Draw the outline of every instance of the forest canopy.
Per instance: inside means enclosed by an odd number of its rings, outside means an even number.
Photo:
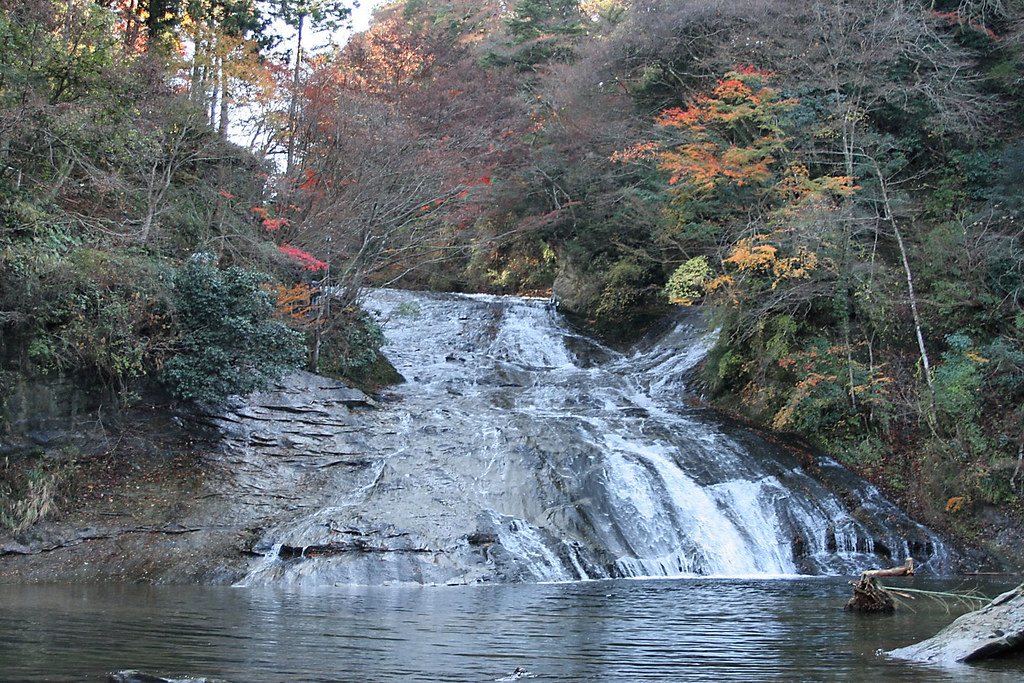
[[[713,404],[769,428],[796,433],[884,486],[932,523],[969,532],[974,512],[992,505],[1019,517],[1024,461],[1024,7],[1004,0],[518,0],[406,0],[378,8],[370,28],[337,47],[310,49],[310,37],[345,25],[353,6],[332,0],[0,0],[0,382],[53,373],[93,378],[129,403],[149,386],[163,386],[173,396],[218,401],[267,379],[256,367],[305,367],[368,382],[384,337],[358,305],[367,285],[551,295],[573,320],[612,341],[622,341],[685,304],[710,309],[721,333],[698,378]],[[222,334],[224,374],[204,378],[195,335],[234,316],[265,336],[256,349]],[[212,293],[233,299],[210,321],[197,321],[188,301]]]

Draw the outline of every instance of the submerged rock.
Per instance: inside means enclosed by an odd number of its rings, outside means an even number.
[[[196,678],[192,677],[182,678],[166,678],[161,676],[149,674],[138,670],[126,670],[110,674],[108,678],[108,683],[229,683],[222,679],[202,677]]]
[[[961,616],[936,635],[924,641],[888,652],[891,657],[927,663],[949,664],[974,662],[985,659],[1024,652],[1024,583],[1016,588],[997,597],[987,606]]]

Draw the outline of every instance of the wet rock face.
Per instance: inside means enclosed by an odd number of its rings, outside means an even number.
[[[945,569],[942,542],[844,470],[827,475],[847,493],[842,500],[805,471],[790,453],[691,405],[684,378],[706,349],[706,332],[699,319],[681,320],[628,355],[609,350],[565,327],[547,302],[387,291],[372,294],[366,304],[385,324],[388,358],[408,381],[377,401],[335,381],[300,372],[223,409],[181,416],[181,432],[195,441],[196,465],[124,491],[93,497],[87,509],[45,538],[0,540],[0,576],[53,580],[128,580],[299,585],[553,581],[644,575],[846,573],[902,561],[912,548],[924,573]]]
[[[389,359],[408,380],[377,408],[356,399],[330,406],[329,387],[282,387],[291,400],[261,396],[218,420],[227,434],[222,456],[241,482],[276,468],[274,479],[302,492],[301,502],[279,512],[256,532],[250,551],[260,557],[241,582],[306,584],[416,582],[434,583],[552,581],[641,575],[831,573],[902,561],[911,546],[923,553],[914,559],[940,572],[941,541],[902,515],[859,479],[838,477],[856,505],[855,513],[802,470],[795,458],[749,434],[732,437],[733,427],[686,408],[685,374],[700,357],[703,328],[698,321],[676,325],[629,357],[606,349],[564,327],[546,303],[380,291],[367,303],[386,323]]]
[[[54,448],[69,447],[81,450],[101,447],[108,440],[99,411],[104,404],[110,405],[112,401],[100,391],[82,386],[69,379],[58,377],[42,377],[32,381],[24,381],[14,385],[0,403],[0,456],[28,454]]]
[[[237,397],[225,410],[196,413],[191,420],[217,430],[223,449],[231,451],[254,450],[267,457],[338,458],[341,463],[365,451],[365,444],[354,434],[360,431],[359,421],[352,416],[351,409],[375,408],[376,403],[362,392],[339,382],[305,372],[299,372],[279,380],[269,391],[259,392],[243,400]]]
[[[927,663],[943,664],[966,663],[1024,652],[1024,584],[997,597],[988,606],[961,616],[933,637],[919,643],[887,652],[892,657]]]

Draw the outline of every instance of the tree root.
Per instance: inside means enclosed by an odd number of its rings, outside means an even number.
[[[892,614],[895,610],[895,601],[892,593],[876,582],[877,577],[914,575],[913,559],[909,557],[903,566],[894,568],[864,571],[857,582],[850,582],[854,594],[844,607],[846,611],[871,614]]]

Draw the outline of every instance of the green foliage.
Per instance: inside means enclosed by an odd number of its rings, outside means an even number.
[[[352,7],[355,3],[350,3],[343,0],[274,0],[270,3],[272,14],[290,26],[296,27],[308,21],[314,28],[337,29],[350,17]]]
[[[0,272],[6,281],[0,301],[0,309],[19,311],[8,331],[12,341],[6,352],[12,357],[24,359],[30,371],[79,376],[106,386],[127,399],[132,384],[147,374],[150,357],[150,344],[166,333],[164,296],[168,278],[163,268],[143,252],[129,251],[118,253],[78,245],[59,228],[47,232],[36,230],[30,239],[0,245],[0,263],[5,267]]]
[[[392,384],[402,379],[384,357],[380,350],[386,342],[383,330],[367,312],[355,307],[350,307],[341,314],[328,331],[324,333],[321,340],[319,373],[345,379],[362,388],[372,389],[384,384]],[[416,313],[410,311],[409,307],[399,308],[398,315],[415,317]]]
[[[975,350],[971,337],[965,334],[953,334],[945,336],[949,350],[942,354],[942,363],[936,369],[934,375],[937,408],[945,414],[951,422],[967,421],[976,422],[980,415],[981,407],[980,391],[982,383],[981,366],[989,361],[981,356]]]
[[[942,354],[942,362],[933,372],[935,412],[939,428],[950,437],[950,444],[959,457],[968,458],[984,451],[986,444],[982,434],[980,422],[983,405],[981,391],[983,380],[981,369],[988,360],[980,356],[975,349],[971,337],[960,333],[947,335],[946,340],[949,350]]]
[[[854,349],[819,338],[802,350],[782,358],[778,364],[792,373],[794,381],[784,405],[776,414],[773,421],[773,428],[794,430],[811,436],[841,452],[847,443],[860,441],[865,432],[869,435],[888,426],[891,378],[886,376],[882,370],[868,366],[854,356]]]
[[[549,289],[555,276],[556,258],[550,246],[541,239],[520,239],[497,246],[488,244],[475,250],[466,268],[466,273],[472,280],[473,285],[485,290],[503,293],[528,293]]]
[[[574,56],[573,42],[585,33],[582,12],[578,0],[518,0],[505,22],[509,44],[502,52],[493,51],[484,56],[481,65],[490,68],[512,65],[523,71],[532,71],[539,65],[551,62],[570,61]]]
[[[676,303],[687,303],[697,299],[702,296],[704,286],[711,280],[713,273],[706,256],[699,256],[688,260],[682,264],[673,272],[665,286],[665,292],[671,302]]]
[[[547,36],[554,35],[570,36],[579,35],[583,32],[581,9],[577,0],[518,0],[507,22],[508,30],[515,44],[520,44]]]
[[[327,212],[314,229],[264,175],[274,171],[209,128],[212,106],[257,85],[236,75],[219,84],[215,64],[195,62],[193,74],[166,70],[167,54],[144,53],[105,1],[4,3],[0,24],[0,263],[0,372],[80,374],[127,395],[156,375],[181,399],[215,400],[254,388],[301,360],[300,338],[271,317],[272,299],[253,269],[270,269],[282,233],[265,233],[254,207],[294,220],[286,239],[294,245],[331,244],[331,257],[357,259],[391,210],[402,218],[382,230],[410,236],[382,278],[407,270],[416,285],[509,292],[544,291],[559,282],[559,300],[601,331],[637,330],[666,303],[704,297],[722,331],[704,369],[713,399],[763,421],[814,437],[841,458],[909,493],[920,479],[922,492],[1006,502],[1022,488],[1009,476],[1020,446],[1024,381],[1024,291],[1022,93],[1019,2],[859,3],[597,2],[530,0],[470,7],[436,0],[413,0],[389,13],[388,39],[346,61],[319,60],[296,101],[299,161],[333,161],[300,180]],[[262,34],[261,18],[274,14],[293,27],[327,27],[347,21],[349,4],[338,0],[276,0],[269,2],[147,2],[150,37],[171,37],[183,17],[216,23],[219,37]],[[347,309],[318,328],[323,369],[348,378],[379,376],[381,332],[364,313]],[[409,45],[430,58],[409,79],[383,85],[372,73],[408,56]],[[364,138],[377,182],[354,180],[348,151]],[[376,122],[321,141],[313,121],[356,121],[366,113]],[[917,316],[934,359],[934,387],[924,383],[912,317]],[[896,227],[906,243],[919,311],[911,313]],[[194,252],[213,252],[225,270],[192,260],[171,278],[171,264]],[[284,102],[264,102],[270,128],[284,126]],[[47,508],[45,476],[29,496]],[[317,106],[352,99],[345,116]],[[188,93],[171,90],[184,76]]]
[[[236,267],[220,270],[207,257],[195,256],[174,277],[175,322],[181,334],[176,352],[164,365],[160,379],[178,399],[220,403],[233,394],[246,394],[266,386],[268,382],[301,365],[305,352],[302,335],[273,319],[274,301],[266,286],[267,278],[255,272]]]
[[[593,313],[599,322],[597,328],[610,337],[617,339],[628,339],[635,336],[645,326],[652,312],[657,310],[656,301],[660,299],[661,288],[658,284],[659,273],[651,264],[643,263],[632,257],[624,257],[613,264],[605,271],[603,279],[604,284],[593,306]]]
[[[985,388],[1000,396],[1005,396],[1011,401],[1021,401],[1024,397],[1024,345],[1018,340],[1001,337],[996,339],[981,350],[981,355],[989,361],[984,365]],[[1024,402],[1020,407],[1024,411]]]

